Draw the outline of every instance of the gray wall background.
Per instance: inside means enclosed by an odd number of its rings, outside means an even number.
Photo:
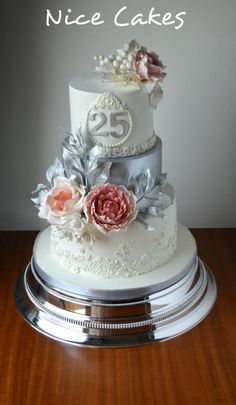
[[[141,0],[112,1],[98,0],[65,1],[60,0],[36,1],[25,0],[24,2],[8,1],[1,8],[4,19],[2,29],[1,82],[1,95],[0,202],[0,228],[6,230],[19,229],[38,229],[44,227],[45,223],[37,217],[37,212],[30,200],[31,192],[39,182],[44,182],[46,169],[54,160],[59,151],[59,144],[63,137],[63,131],[70,129],[69,115],[68,82],[71,77],[93,68],[93,55],[99,53],[109,53],[133,38],[159,53],[167,68],[168,75],[163,86],[164,98],[155,114],[155,128],[163,142],[163,170],[168,173],[169,179],[176,189],[179,221],[190,227],[227,227],[236,226],[236,160],[236,0],[203,0],[161,0],[157,1]],[[112,16],[124,5],[128,5],[127,19],[140,11],[146,15],[152,6],[160,13],[186,11],[184,27],[176,31],[173,27],[141,26],[122,28],[114,26]],[[75,17],[82,13],[91,16],[93,12],[100,11],[106,23],[100,27],[86,26],[81,27],[60,25],[49,28],[45,25],[46,8],[53,12],[59,9],[66,11],[70,6]]]

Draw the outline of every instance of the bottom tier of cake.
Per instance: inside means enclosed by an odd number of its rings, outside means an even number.
[[[103,347],[119,347],[145,344],[169,339],[185,332],[197,324],[208,314],[216,299],[216,286],[214,278],[209,270],[196,255],[196,244],[191,234],[185,227],[178,225],[178,246],[175,254],[168,263],[153,271],[139,276],[121,279],[109,279],[103,280],[68,272],[51,258],[49,250],[39,237],[35,246],[33,259],[19,279],[15,291],[15,302],[23,317],[38,331],[50,337],[70,344]]]
[[[146,224],[149,230],[145,229],[145,225],[136,220],[131,223],[126,231],[114,232],[110,234],[104,234],[100,232],[94,233],[95,238],[92,242],[80,239],[77,240],[75,236],[66,229],[54,225],[50,227],[50,239],[48,242],[51,247],[51,255],[56,262],[66,268],[70,271],[81,274],[86,274],[92,277],[109,278],[115,278],[130,277],[149,272],[169,261],[176,249],[177,237],[177,226],[175,193],[173,188],[169,183],[164,187],[162,192],[166,194],[172,202],[168,207],[164,209],[162,216],[152,216],[148,220]]]

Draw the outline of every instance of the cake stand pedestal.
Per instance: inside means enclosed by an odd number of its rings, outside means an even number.
[[[34,252],[32,260],[18,279],[15,290],[15,302],[18,309],[27,322],[38,331],[54,339],[70,344],[94,347],[119,347],[134,346],[163,341],[177,336],[187,331],[196,325],[209,313],[216,299],[216,285],[214,277],[206,265],[197,257],[194,239],[188,230],[180,224],[178,231],[178,245],[176,254],[169,263],[154,271],[137,277],[124,279],[108,280],[93,285],[90,278],[72,274],[68,277],[68,273],[54,263],[50,262],[50,255],[45,258],[45,254],[49,235],[44,231],[36,242],[37,248]],[[49,265],[45,268],[44,259]]]

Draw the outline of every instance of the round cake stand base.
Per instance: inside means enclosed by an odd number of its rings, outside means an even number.
[[[199,323],[210,311],[216,299],[217,291],[215,279],[209,269],[201,260],[197,258],[197,262],[182,279],[165,289],[146,295],[122,301],[110,300],[85,296],[77,296],[52,288],[42,279],[38,275],[30,263],[17,281],[14,295],[16,305],[21,314],[28,323],[38,331],[49,337],[68,344],[93,347],[130,347],[158,342],[173,338],[188,331]]]

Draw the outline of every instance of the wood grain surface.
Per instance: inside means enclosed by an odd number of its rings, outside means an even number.
[[[16,279],[31,257],[36,232],[2,232],[0,236],[0,255],[1,259],[0,274],[0,399],[1,405],[77,404],[82,405],[111,405],[206,404],[236,404],[236,229],[212,229],[208,230],[194,230],[193,233],[197,241],[199,255],[211,268],[216,278],[218,286],[218,299],[212,311],[204,321],[187,333],[172,340],[147,346],[123,349],[97,349],[74,347],[54,341],[38,333],[24,321],[14,306],[13,292]]]

